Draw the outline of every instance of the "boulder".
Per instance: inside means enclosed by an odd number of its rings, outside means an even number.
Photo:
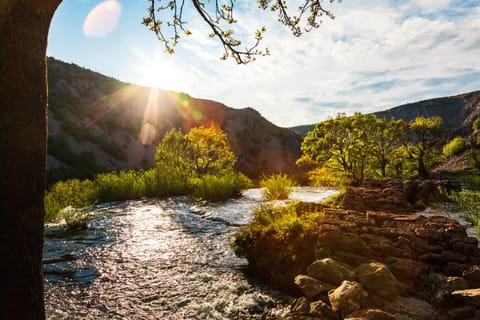
[[[315,301],[310,304],[310,316],[311,316],[325,320],[338,320],[340,319],[337,313],[332,310],[327,304],[322,301]]]
[[[366,290],[375,294],[376,295],[389,300],[395,300],[399,294],[400,290],[400,285],[398,281],[388,268],[388,267],[381,263],[377,262],[371,262],[359,265],[355,271],[356,275],[356,279]]]
[[[294,281],[297,286],[301,291],[305,297],[309,299],[314,297],[320,294],[325,293],[335,288],[335,286],[321,281],[312,277],[303,275],[296,276]]]
[[[358,282],[352,281],[345,281],[337,288],[333,290],[328,293],[329,300],[333,311],[339,313],[342,318],[349,314],[353,312],[361,309],[365,304],[368,297],[368,293],[364,289]]]
[[[469,306],[480,307],[480,288],[474,288],[476,289],[457,290],[452,292],[452,296],[459,298],[467,305]]]
[[[355,280],[355,273],[353,269],[349,266],[338,261],[334,259],[328,258],[323,258],[325,259],[317,260],[307,268],[307,274],[312,277],[338,286],[345,280]]]

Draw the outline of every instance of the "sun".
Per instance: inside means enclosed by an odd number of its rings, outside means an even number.
[[[152,55],[145,54],[139,50],[135,50],[135,53],[138,57],[138,63],[134,68],[138,76],[138,83],[148,87],[180,92],[181,91],[185,91],[185,80],[184,75],[175,64],[175,60],[171,56],[161,53],[155,53]]]

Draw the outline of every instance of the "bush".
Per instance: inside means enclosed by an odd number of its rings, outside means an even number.
[[[278,288],[292,290],[294,276],[303,272],[315,259],[315,245],[318,234],[318,226],[323,218],[323,213],[317,210],[320,205],[307,204],[299,202],[293,202],[285,206],[275,207],[271,205],[262,205],[254,211],[254,217],[248,225],[240,229],[231,240],[231,245],[237,255],[248,259],[250,267]]]
[[[475,226],[480,227],[480,191],[468,190],[463,190],[458,192],[454,191],[450,192],[449,199],[457,203],[461,208],[463,210],[464,218]]]
[[[264,198],[268,200],[280,200],[287,199],[296,184],[293,180],[290,179],[287,175],[283,174],[275,174],[268,177],[263,177],[260,182],[260,187],[264,188],[263,193]]]
[[[472,125],[473,130],[476,131],[480,129],[480,117],[477,117],[474,121]]]
[[[121,170],[123,171],[100,174],[95,177],[94,182],[98,199],[101,202],[120,201],[141,198],[145,193],[145,187],[142,177],[142,171],[128,170]]]
[[[74,208],[70,206],[68,206],[60,211],[60,215],[63,219],[66,227],[70,229],[80,228],[84,228],[87,224],[90,217],[90,215],[84,210],[78,208]]]
[[[448,157],[449,156],[455,155],[460,153],[464,151],[466,147],[466,142],[464,138],[460,136],[457,136],[452,140],[445,145],[444,144],[443,150],[443,154]]]
[[[219,201],[226,200],[233,197],[239,196],[241,190],[249,186],[250,180],[245,176],[243,174],[232,171],[228,171],[220,175],[204,175],[190,179],[189,183],[193,191],[193,196],[204,200],[215,201]]]
[[[77,179],[74,179],[63,182],[58,182],[52,186],[52,188],[46,194],[44,199],[45,211],[46,212],[45,219],[46,222],[58,222],[62,217],[59,211],[69,206],[79,208],[88,206],[97,202],[97,193],[91,180],[85,180],[81,181]]]

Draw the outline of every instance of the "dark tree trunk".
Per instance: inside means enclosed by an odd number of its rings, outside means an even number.
[[[44,319],[43,283],[42,268],[43,225],[44,212],[43,201],[45,182],[47,127],[46,49],[49,25],[53,15],[61,0],[0,0],[0,218],[2,229],[0,233],[0,319]]]

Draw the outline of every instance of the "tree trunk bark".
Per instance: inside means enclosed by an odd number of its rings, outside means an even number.
[[[2,260],[0,264],[0,319],[45,319],[43,295],[42,259],[44,210],[43,201],[45,185],[47,121],[46,49],[49,26],[53,15],[61,0],[1,0],[0,5],[0,174],[0,219],[2,226],[0,233],[0,256]]]

